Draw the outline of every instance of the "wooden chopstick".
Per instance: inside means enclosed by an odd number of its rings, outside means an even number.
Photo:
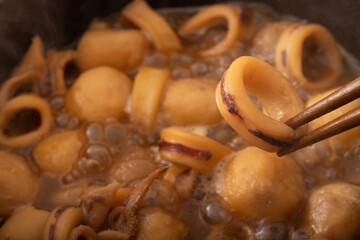
[[[359,77],[313,105],[287,121],[286,124],[295,129],[317,118],[342,106],[360,97],[360,77]],[[358,107],[353,110],[316,129],[308,133],[304,136],[293,143],[281,148],[277,153],[278,156],[282,156],[290,153],[330,137],[348,130],[359,125],[360,125],[360,107]]]
[[[343,132],[360,125],[360,107],[359,107],[345,114],[322,126],[312,131],[293,143],[280,149],[277,153],[278,156],[282,156],[290,153],[310,145],[325,139]]]

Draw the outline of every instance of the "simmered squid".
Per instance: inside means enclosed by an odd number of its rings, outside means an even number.
[[[25,147],[31,145],[41,139],[41,137],[49,131],[52,126],[53,118],[52,114],[51,109],[48,102],[44,99],[34,94],[24,94],[19,96],[12,99],[6,103],[0,111],[0,145],[9,148],[16,148]],[[41,122],[39,127],[26,133],[14,136],[9,136],[4,132],[6,127],[15,115],[22,110],[36,110],[40,114]]]
[[[360,203],[360,141],[358,128],[280,158],[274,152],[280,148],[301,138],[307,130],[307,125],[293,130],[286,121],[304,109],[304,100],[309,105],[330,92],[323,92],[358,77],[360,67],[336,42],[324,27],[295,18],[283,16],[262,5],[242,3],[225,3],[202,7],[153,9],[143,0],[132,0],[118,14],[94,20],[77,40],[67,47],[50,45],[36,36],[8,80],[0,86],[0,239],[99,240],[129,239],[178,240],[195,239],[204,240],[233,239],[260,240],[279,239],[359,239]],[[307,124],[312,129],[359,105],[356,100],[346,106]]]
[[[243,137],[250,143],[267,151],[274,151],[298,138],[305,133],[303,128],[294,130],[283,122],[305,109],[304,105],[297,92],[283,75],[268,64],[256,58],[244,56],[239,58],[233,62],[217,86],[216,95],[217,104],[221,114],[230,125]],[[252,100],[246,91],[253,93],[261,102],[266,113],[262,112]]]
[[[281,35],[276,46],[276,65],[277,69],[288,76],[292,80],[297,81],[299,85],[312,91],[317,90],[324,90],[334,86],[335,83],[338,79],[342,66],[342,61],[336,41],[329,31],[321,25],[313,24],[293,24],[286,29]]]
[[[35,93],[39,92],[39,85],[40,76],[38,72],[34,71],[30,71],[23,74],[16,75],[16,76],[11,78],[5,82],[2,86],[0,90],[0,109],[5,105],[7,101],[11,99],[18,90],[23,86],[29,84],[31,84],[33,92]]]
[[[36,36],[32,38],[32,42],[30,46],[18,66],[14,69],[13,74],[13,76],[16,76],[25,73],[29,71],[36,71],[42,74],[45,69],[45,66],[46,62],[44,56],[44,44],[42,40],[39,36]]]
[[[169,161],[196,169],[200,171],[207,172],[211,172],[213,168],[216,164],[221,158],[230,154],[232,149],[219,143],[209,138],[201,136],[176,128],[166,128],[161,131],[161,140],[159,144],[159,148],[161,157]]]
[[[48,58],[47,63],[49,68],[47,74],[52,75],[45,78],[49,78],[53,79],[51,83],[52,91],[58,94],[60,92],[65,92],[67,87],[66,85],[65,78],[65,69],[66,65],[70,63],[75,61],[75,51],[71,50],[67,50],[63,51],[49,51],[48,54]]]
[[[148,4],[143,0],[135,0],[125,7],[122,12],[122,16],[129,20],[142,29],[150,35],[151,40],[156,48],[161,51],[181,50],[182,44],[175,33],[170,26],[163,17],[150,8]]]
[[[64,206],[60,207],[54,209],[51,213],[46,222],[42,237],[43,240],[67,240],[73,228],[80,224],[83,220],[84,215],[82,209],[80,208],[68,207]]]
[[[228,26],[228,31],[226,37],[214,46],[209,49],[199,51],[198,54],[202,56],[215,56],[220,54],[228,50],[232,47],[239,38],[243,38],[247,34],[245,30],[246,26],[249,25],[250,19],[249,13],[246,10],[229,5],[215,5],[210,7],[206,8],[191,18],[180,27],[179,32],[180,36],[185,36],[197,33],[203,28],[215,22],[219,21],[219,19],[226,19]]]
[[[135,78],[134,85],[132,92],[132,104],[131,117],[132,121],[136,122],[144,126],[147,130],[151,130],[154,126],[163,91],[166,83],[170,75],[170,71],[167,69],[159,69],[148,67],[143,67],[138,73]]]

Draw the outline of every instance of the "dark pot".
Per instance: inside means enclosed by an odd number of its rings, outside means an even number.
[[[71,43],[83,32],[90,21],[95,17],[102,17],[120,10],[130,0],[78,0],[74,1],[68,0],[0,0],[0,82],[6,80],[11,70],[18,62],[28,46],[30,42],[31,37],[35,35],[40,35],[45,42],[47,46],[59,48],[63,47]],[[270,5],[279,12],[297,16],[324,25],[334,34],[336,38],[346,49],[360,59],[360,48],[357,46],[360,41],[360,28],[358,24],[360,21],[360,1],[356,0],[279,0],[256,0]],[[151,6],[156,7],[166,7],[187,6],[204,5],[212,3],[219,3],[225,1],[217,0],[210,1],[204,0],[148,0]],[[248,2],[252,0],[244,0]]]

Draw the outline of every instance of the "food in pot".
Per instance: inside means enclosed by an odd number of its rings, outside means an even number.
[[[360,189],[360,148],[359,127],[286,156],[278,157],[274,152],[284,145],[294,141],[319,124],[315,121],[295,130],[283,123],[325,94],[360,75],[358,63],[340,47],[325,27],[292,17],[282,16],[263,5],[230,3],[193,8],[164,9],[154,10],[144,0],[133,0],[119,14],[103,19],[95,19],[75,44],[67,50],[50,49],[35,35],[30,47],[10,78],[1,85],[0,96],[0,239],[262,239],[355,239],[360,237],[359,213]],[[336,116],[333,112],[318,121],[322,123]],[[353,101],[352,108],[359,106],[359,101]]]

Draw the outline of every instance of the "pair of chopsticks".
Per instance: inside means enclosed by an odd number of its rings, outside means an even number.
[[[359,77],[313,105],[284,123],[295,129],[317,118],[342,106],[360,97],[360,77]],[[360,107],[357,107],[349,112],[314,130],[308,133],[304,136],[296,141],[280,149],[277,153],[278,156],[282,156],[290,153],[325,139],[343,132],[360,125]]]

